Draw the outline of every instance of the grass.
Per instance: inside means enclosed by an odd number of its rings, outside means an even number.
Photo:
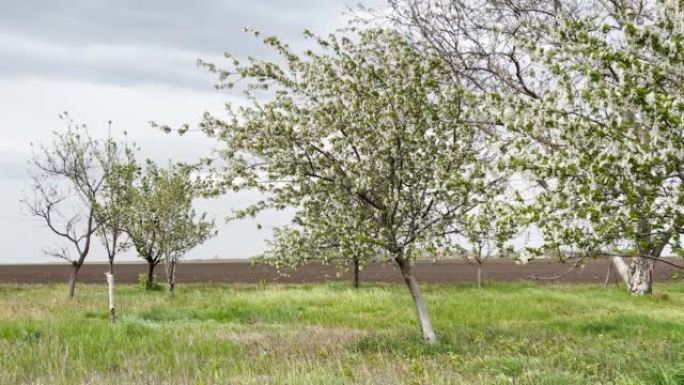
[[[173,301],[162,292],[145,292],[134,286],[117,287],[118,322],[112,326],[107,319],[105,286],[81,285],[74,301],[66,299],[64,285],[0,285],[0,384],[390,384],[684,384],[684,284],[658,284],[652,297],[634,298],[617,289],[604,289],[594,286],[540,286],[532,284],[491,283],[479,290],[467,285],[435,285],[423,287],[440,341],[432,347],[422,344],[409,294],[403,286],[384,284],[366,285],[357,292],[343,284],[309,285],[181,285]]]

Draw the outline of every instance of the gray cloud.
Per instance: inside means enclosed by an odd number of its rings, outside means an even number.
[[[214,82],[210,74],[195,65],[196,58],[204,55],[198,52],[175,50],[166,50],[157,46],[115,45],[92,45],[81,47],[51,43],[8,35],[0,35],[0,75],[18,77],[36,77],[56,79],[69,79],[126,86],[141,84],[162,84],[208,91]]]
[[[0,14],[0,76],[61,78],[121,85],[158,84],[210,90],[213,80],[205,71],[196,67],[195,63],[198,58],[216,60],[226,51],[240,56],[268,54],[257,40],[243,32],[244,26],[254,27],[268,34],[275,34],[296,45],[302,43],[302,31],[307,28],[323,33],[340,26],[346,6],[343,1],[290,0],[286,1],[260,0],[190,2],[178,0],[160,2],[125,0],[113,2],[109,1],[76,0],[64,2],[30,0],[6,4]]]
[[[337,0],[270,0],[230,1],[221,0],[190,2],[184,0],[152,1],[122,0],[118,1],[86,0],[71,0],[67,2],[28,0],[6,5],[0,17],[0,30],[38,37],[42,40],[79,45],[96,43],[101,44],[124,44],[155,45],[207,52],[214,52],[232,48],[244,48],[244,40],[240,34],[242,27],[249,26],[264,29],[288,38],[296,37],[303,28],[329,27],[345,8],[345,2]]]

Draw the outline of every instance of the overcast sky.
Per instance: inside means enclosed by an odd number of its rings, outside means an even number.
[[[44,255],[43,250],[55,245],[58,240],[41,222],[28,216],[18,201],[29,186],[26,163],[30,155],[30,143],[50,140],[51,131],[64,128],[56,115],[65,110],[76,120],[86,124],[95,136],[106,135],[107,120],[113,120],[113,133],[125,132],[142,147],[142,156],[164,163],[169,159],[191,161],[209,152],[215,143],[199,134],[180,137],[163,134],[147,125],[150,120],[173,125],[198,122],[204,110],[219,114],[225,101],[240,102],[239,96],[213,90],[213,78],[195,64],[198,58],[218,61],[224,51],[240,56],[268,54],[256,40],[243,32],[243,27],[253,27],[267,34],[276,34],[296,47],[305,47],[301,32],[306,28],[324,34],[344,25],[346,6],[359,3],[340,0],[231,0],[184,1],[82,0],[50,1],[24,0],[4,3],[0,15],[0,232],[0,263],[50,262],[55,260]],[[220,235],[191,252],[188,258],[247,258],[261,252],[273,226],[288,222],[286,213],[267,213],[253,221],[224,223],[223,219],[233,208],[242,206],[254,198],[244,194],[202,202],[200,207],[215,216]],[[88,259],[92,261],[106,259],[99,248]],[[121,260],[135,259],[135,255],[128,253]],[[264,223],[264,229],[258,231],[256,223]]]

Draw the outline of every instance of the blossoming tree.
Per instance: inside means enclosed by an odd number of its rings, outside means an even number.
[[[654,266],[668,246],[681,255],[681,236],[684,231],[684,132],[683,128],[684,97],[684,7],[680,1],[660,0],[645,1],[615,0],[600,2],[577,0],[568,2],[529,0],[517,2],[457,1],[408,1],[392,1],[395,19],[414,34],[427,50],[436,52],[461,79],[467,79],[470,88],[490,95],[488,123],[507,128],[513,143],[506,149],[508,156],[507,166],[529,176],[530,183],[541,185],[535,200],[519,218],[537,224],[545,235],[546,247],[573,249],[582,256],[609,256],[632,294],[651,293]]]
[[[336,248],[350,260],[356,255],[366,258],[378,249],[399,268],[415,304],[424,339],[434,343],[436,336],[412,266],[414,258],[425,251],[447,248],[454,243],[453,236],[461,231],[458,220],[497,194],[502,178],[489,169],[492,164],[483,151],[487,137],[467,121],[476,111],[473,101],[457,84],[447,81],[451,73],[436,56],[420,54],[398,34],[382,30],[350,30],[323,38],[307,34],[319,47],[299,55],[274,36],[263,40],[280,55],[280,63],[251,59],[245,66],[236,59],[229,70],[205,63],[219,78],[224,88],[243,83],[253,104],[247,107],[229,108],[227,120],[207,115],[202,124],[203,129],[226,146],[219,151],[227,167],[223,172],[226,187],[236,190],[252,189],[265,192],[265,200],[240,212],[246,216],[264,208],[294,207],[297,211],[291,228],[278,232],[272,255],[288,258],[287,243],[310,242]]]

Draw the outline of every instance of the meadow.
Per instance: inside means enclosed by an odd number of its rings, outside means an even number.
[[[404,286],[392,284],[367,284],[357,291],[342,283],[320,284],[181,285],[172,300],[164,291],[146,292],[134,285],[118,286],[116,294],[118,318],[114,325],[107,320],[107,288],[99,285],[80,285],[75,300],[67,299],[65,285],[0,285],[0,384],[411,384],[684,384],[684,284],[658,282],[654,296],[632,297],[623,289],[584,285],[538,285],[531,283],[487,283],[481,290],[469,285],[425,285],[423,289],[440,339],[434,347],[422,343],[411,300]]]

